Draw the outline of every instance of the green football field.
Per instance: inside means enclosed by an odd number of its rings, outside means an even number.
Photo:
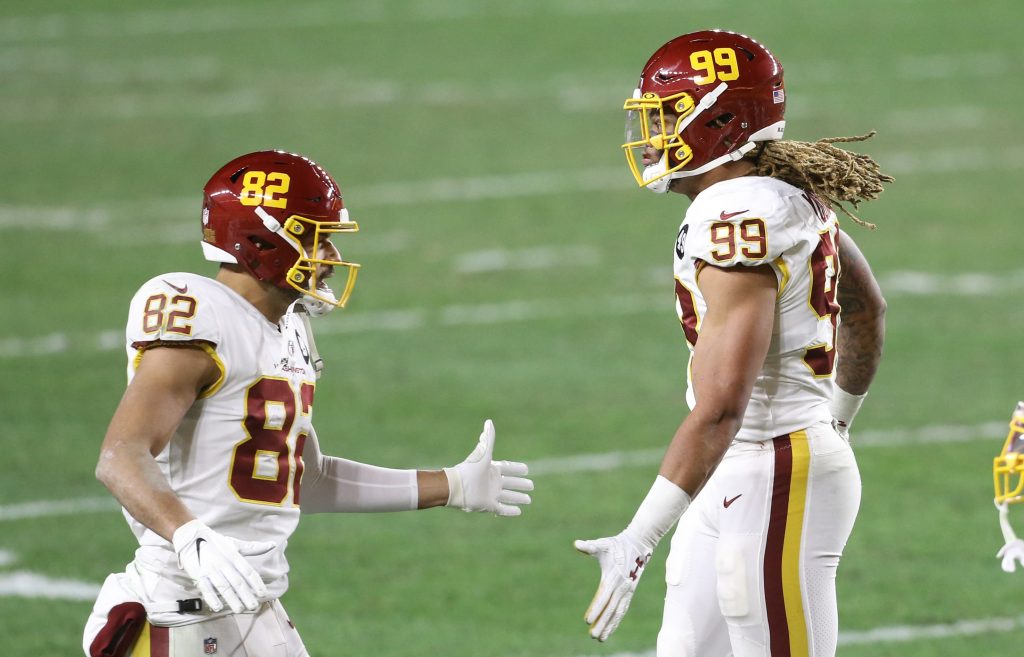
[[[606,645],[590,641],[581,617],[598,581],[597,564],[572,550],[572,539],[609,535],[622,529],[654,478],[660,453],[684,414],[685,344],[674,313],[671,250],[687,201],[638,191],[622,157],[623,106],[649,53],[673,35],[712,26],[744,31],[768,44],[786,68],[788,137],[806,140],[878,130],[877,138],[859,146],[898,179],[881,199],[860,208],[876,232],[843,222],[874,265],[889,304],[886,358],[853,432],[865,490],[860,515],[839,572],[841,656],[989,656],[1020,653],[1024,574],[1005,575],[994,556],[1002,541],[992,503],[991,467],[1021,385],[1024,272],[1020,251],[1024,51],[1018,31],[1024,11],[1017,1],[867,0],[863,2],[662,0],[470,0],[265,2],[2,1],[0,13],[0,271],[6,321],[0,331],[0,445],[0,654],[49,657],[80,654],[81,630],[100,582],[131,559],[135,540],[93,470],[104,430],[124,386],[123,326],[129,299],[142,281],[168,271],[215,272],[198,248],[201,187],[213,171],[239,153],[278,147],[309,155],[337,176],[360,232],[339,242],[344,255],[364,265],[350,307],[319,322],[318,343],[328,366],[316,396],[316,422],[325,452],[392,467],[441,467],[462,460],[489,416],[497,427],[497,457],[530,462],[537,488],[525,516],[512,520],[450,512],[306,517],[289,546],[293,580],[284,601],[312,655],[511,657],[652,656],[660,618],[666,544],[657,554],[620,629]]]

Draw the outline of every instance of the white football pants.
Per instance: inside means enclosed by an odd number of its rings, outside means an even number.
[[[207,620],[172,627],[158,626],[145,621],[138,639],[131,646],[123,646],[127,651],[123,657],[202,657],[213,654],[228,657],[309,657],[302,640],[279,600],[274,599],[261,604],[255,612],[214,616]],[[83,647],[87,656],[101,653],[109,638],[121,631],[119,610],[125,603],[138,604],[127,596],[118,579],[124,574],[108,576],[86,626],[83,639]]]
[[[826,422],[761,443],[734,443],[706,485],[682,517],[674,535],[666,565],[667,590],[662,625],[657,644],[657,657],[834,657],[839,634],[835,584],[836,570],[859,508],[862,484],[852,448]]]

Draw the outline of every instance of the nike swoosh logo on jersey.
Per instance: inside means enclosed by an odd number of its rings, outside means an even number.
[[[724,211],[720,213],[720,220],[724,221],[736,216],[749,212],[749,210],[745,210],[737,212],[729,213],[724,212]]]
[[[161,280],[171,288],[181,294],[186,294],[188,290],[187,284],[182,287],[175,285],[163,279]]]
[[[739,494],[730,499],[723,498],[723,508],[727,508],[740,497],[743,495]]]

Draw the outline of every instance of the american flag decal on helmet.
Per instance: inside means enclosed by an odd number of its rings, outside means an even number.
[[[773,103],[778,104],[785,102],[785,94],[784,89],[779,88],[772,91]]]
[[[216,654],[218,650],[217,640],[214,636],[203,640],[203,648],[204,654]]]

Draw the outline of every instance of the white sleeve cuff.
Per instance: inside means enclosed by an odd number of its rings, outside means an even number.
[[[834,388],[834,393],[830,405],[830,411],[832,416],[841,427],[848,429],[858,412],[867,394],[857,395],[851,394],[845,391],[837,385]]]
[[[676,484],[659,474],[646,497],[637,510],[626,531],[634,535],[644,544],[654,548],[662,538],[680,518],[691,502],[691,496]]]

